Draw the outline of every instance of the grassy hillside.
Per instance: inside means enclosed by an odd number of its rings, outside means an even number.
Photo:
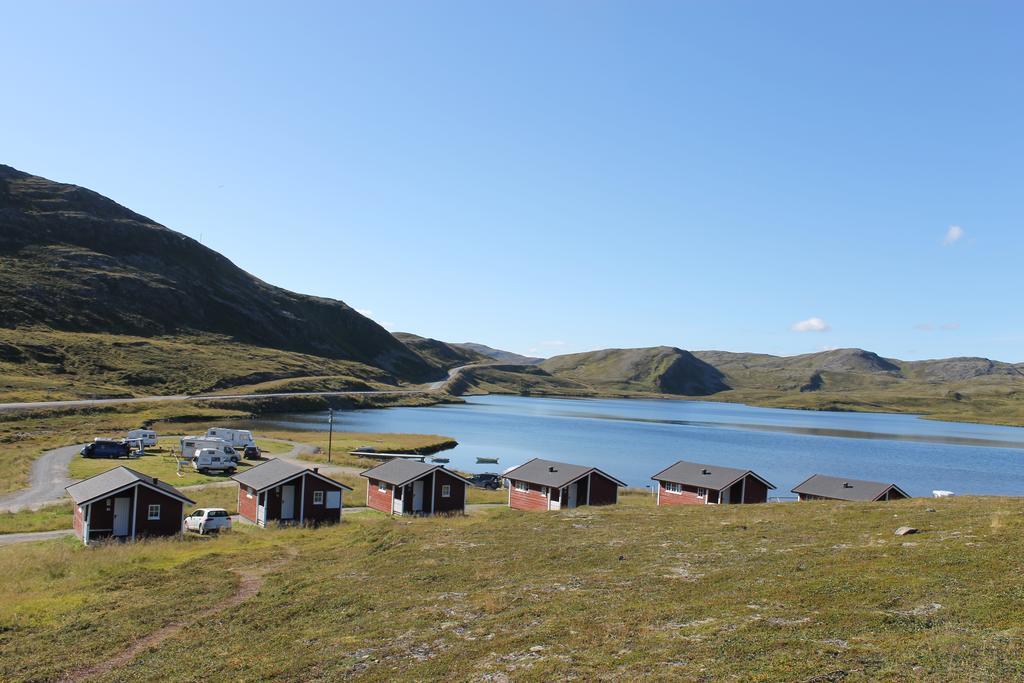
[[[535,364],[544,360],[543,358],[526,356],[515,353],[494,348],[483,344],[466,342],[464,343],[450,343],[449,345],[456,348],[476,353],[503,364]]]
[[[397,332],[393,335],[411,349],[437,366],[446,370],[454,367],[472,363],[491,362],[491,358],[483,354],[470,349],[409,333]]]
[[[376,324],[342,302],[298,294],[267,284],[235,266],[229,259],[188,238],[85,188],[50,181],[0,165],[0,307],[4,312],[0,325],[13,331],[32,326],[67,332],[84,332],[151,337],[212,334],[247,345],[373,366],[402,379],[421,381],[443,377],[443,373]]]
[[[684,395],[706,395],[727,389],[720,371],[685,351],[672,347],[654,347],[638,349],[613,349],[557,356],[548,359],[540,364],[541,368],[553,376],[571,380],[600,389],[620,391],[643,391]]]
[[[397,387],[398,378],[381,369],[356,362],[332,359],[244,344],[222,336],[206,335],[155,337],[63,332],[42,328],[22,328],[15,330],[0,328],[0,401],[60,400],[69,398],[168,395],[228,391],[233,393],[285,391],[390,389]]]
[[[977,358],[962,358],[922,361],[888,360],[861,349],[841,349],[832,351],[791,357],[698,350],[694,355],[720,369],[732,390],[715,395],[711,399],[770,406],[828,410],[911,412],[941,419],[1024,425],[1024,374],[1014,365]]]
[[[151,679],[226,680],[621,680],[868,681],[885,680],[1000,681],[1024,678],[1022,659],[1024,594],[1012,579],[1024,561],[1024,507],[1019,499],[984,498],[868,504],[819,503],[656,509],[648,496],[627,495],[620,506],[550,514],[497,510],[459,518],[391,519],[372,513],[348,516],[341,526],[312,530],[240,530],[222,537],[83,548],[70,541],[0,549],[0,649],[0,678],[50,680],[91,670],[99,680]],[[214,624],[219,635],[215,649],[195,647],[194,631]],[[907,523],[923,533],[900,538],[892,530]],[[144,637],[123,662],[113,659]],[[206,581],[181,581],[201,569]]]

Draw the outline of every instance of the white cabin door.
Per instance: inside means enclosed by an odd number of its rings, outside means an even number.
[[[393,501],[393,513],[402,514],[404,513],[404,497],[405,495],[404,488],[400,487],[394,487],[392,495]],[[403,498],[399,498],[397,494],[400,490],[402,492]]]
[[[570,509],[577,507],[577,502],[578,482],[569,485],[568,490],[568,494],[567,507]]]
[[[257,520],[257,524],[261,526],[265,525],[266,519],[266,493],[258,494]]]
[[[412,509],[415,512],[423,512],[424,484],[423,480],[418,480],[412,483],[413,494]]]
[[[282,520],[290,520],[294,519],[295,505],[295,485],[284,485],[281,491],[281,514],[280,516]]]
[[[114,502],[113,535],[117,537],[129,536],[130,522],[131,497],[115,497]]]
[[[730,504],[730,489],[726,489],[720,492],[720,504]]]
[[[561,506],[561,489],[550,489],[548,494],[549,496],[549,501],[548,510],[559,510]]]

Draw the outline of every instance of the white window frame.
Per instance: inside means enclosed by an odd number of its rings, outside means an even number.
[[[665,492],[673,494],[682,494],[683,490],[682,488],[682,484],[674,482],[664,482],[664,488]]]
[[[383,493],[388,491],[387,490],[387,485],[384,481],[379,481],[378,484],[378,491]]]
[[[246,495],[248,499],[252,499],[253,497],[253,489],[250,487],[246,487]]]
[[[161,516],[161,504],[149,504],[147,511],[147,519],[151,521],[159,521]],[[153,513],[155,508],[155,514]]]
[[[451,498],[451,484],[443,484],[441,487],[441,498]]]
[[[525,482],[517,480],[514,483],[515,490],[521,492],[529,492],[529,485]]]
[[[697,490],[696,495],[701,498],[707,498],[708,492],[706,488],[702,488],[698,487]]]
[[[313,505],[324,505],[324,490],[315,490],[313,493]]]

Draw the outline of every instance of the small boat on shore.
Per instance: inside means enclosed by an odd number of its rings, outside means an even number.
[[[476,460],[477,464],[496,464],[499,462],[498,458],[492,457],[477,457]]]

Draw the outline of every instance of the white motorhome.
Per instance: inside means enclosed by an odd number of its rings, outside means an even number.
[[[193,469],[201,473],[212,472],[222,472],[233,473],[236,469],[235,463],[229,456],[214,448],[201,448],[195,454],[192,459],[192,465]]]
[[[235,448],[222,439],[213,439],[202,436],[187,436],[181,438],[180,442],[181,454],[181,458],[194,458],[197,453],[202,449],[212,449],[217,451],[229,458],[234,462],[238,462],[241,457]]]
[[[127,436],[127,440],[137,440],[141,441],[142,445],[146,447],[155,447],[158,442],[158,438],[156,432],[152,430],[140,429],[136,429],[128,432]]]
[[[207,429],[206,438],[223,440],[235,448],[243,450],[247,447],[256,445],[251,431],[247,430],[231,429],[216,427]]]

